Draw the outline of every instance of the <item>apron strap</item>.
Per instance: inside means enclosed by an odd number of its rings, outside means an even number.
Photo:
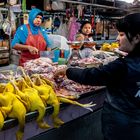
[[[30,28],[30,25],[28,24],[26,24],[28,30],[28,34],[31,35],[32,35]]]

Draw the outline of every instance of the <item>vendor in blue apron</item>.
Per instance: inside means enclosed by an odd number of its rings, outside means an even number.
[[[24,66],[24,63],[30,60],[35,59],[40,57],[40,51],[44,51],[46,50],[50,51],[51,49],[51,44],[47,35],[44,29],[41,27],[40,26],[43,20],[43,14],[40,9],[35,8],[34,9],[33,8],[29,14],[29,20],[28,24],[25,24],[19,27],[16,32],[12,41],[12,48],[18,50],[22,51],[21,52],[19,63],[20,66]]]

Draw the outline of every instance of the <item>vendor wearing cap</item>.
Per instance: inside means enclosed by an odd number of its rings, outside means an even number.
[[[33,8],[29,14],[29,24],[25,24],[19,27],[16,32],[13,40],[12,41],[12,48],[21,51],[21,57],[20,55],[19,65],[23,66],[25,62],[29,61],[30,60],[35,59],[40,57],[40,51],[51,50],[50,46],[51,44],[47,35],[44,29],[43,30],[40,26],[43,20],[43,14],[40,9],[35,8],[34,9]]]

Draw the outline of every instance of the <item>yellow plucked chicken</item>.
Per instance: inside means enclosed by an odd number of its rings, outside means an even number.
[[[59,102],[63,103],[67,103],[75,105],[77,105],[84,108],[89,110],[92,111],[91,107],[95,106],[97,104],[92,104],[92,102],[86,104],[82,104],[74,100],[75,99],[79,98],[79,96],[77,95],[64,95],[60,93],[64,91],[67,92],[63,89],[59,91],[56,90],[57,93],[54,94],[56,94],[59,101]],[[46,82],[46,84],[51,83],[51,84],[48,85],[52,86],[53,90],[54,88],[54,87],[52,83],[50,82],[48,82],[49,80],[41,76],[40,79]]]
[[[16,85],[17,84],[15,80],[11,80],[10,78],[10,82],[8,82],[4,90],[4,92],[10,92],[16,95],[18,95],[17,98],[19,96],[20,97],[20,101],[23,103],[26,108],[27,113],[30,109],[30,106],[29,97],[19,90]]]
[[[102,48],[101,46],[101,50],[106,51],[110,51],[111,47],[112,46],[108,43],[103,43]]]
[[[56,96],[58,97],[62,97],[70,99],[74,100],[72,99],[77,99],[80,97],[77,95],[69,95],[68,91],[62,88],[58,90],[57,91],[53,83],[45,77],[40,75],[40,78],[43,83],[48,85],[52,87],[55,92]],[[66,92],[65,93],[67,92],[67,95],[62,93]]]
[[[60,104],[56,95],[54,92],[54,90],[50,87],[52,86],[46,85],[39,80],[38,76],[37,75],[35,79],[33,83],[31,80],[30,80],[32,87],[36,89],[38,91],[39,95],[40,96],[42,100],[46,107],[48,105],[46,104],[52,105],[54,109],[52,114],[52,118],[54,126],[55,127],[57,128],[58,127],[64,123],[58,116],[60,108]]]
[[[4,106],[0,107],[0,131],[3,127],[4,123],[4,121],[8,115],[10,113],[12,109],[12,105],[8,105],[10,106]]]
[[[3,106],[8,107],[12,106],[12,110],[11,111],[8,115],[9,119],[10,118],[18,119],[19,124],[19,128],[17,132],[16,133],[16,140],[22,140],[23,135],[24,131],[25,121],[26,109],[22,102],[20,101],[21,99],[19,96],[14,94],[10,92],[2,92],[4,93],[0,94],[0,104]]]
[[[6,85],[5,83],[0,83],[0,92],[1,94],[4,90]]]
[[[63,124],[64,123],[58,116],[60,108],[60,106],[59,102],[55,93],[53,93],[53,88],[52,90],[51,86],[47,85],[47,86],[40,81],[38,77],[39,76],[34,76],[36,77],[35,82],[36,83],[32,82],[32,81],[28,75],[26,75],[24,69],[22,67],[18,67],[20,68],[22,72],[26,82],[27,82],[28,85],[37,90],[39,95],[43,102],[46,107],[48,105],[46,104],[52,105],[54,108],[54,112],[53,110],[52,116],[54,127],[56,127],[56,128]]]
[[[112,41],[111,46],[114,50],[115,48],[119,48],[119,44],[117,42],[113,42]]]
[[[26,82],[22,77],[18,82],[18,85],[17,85],[19,89],[20,90],[29,97],[30,105],[31,105],[30,107],[30,111],[36,111],[36,109],[39,113],[39,116],[37,118],[37,123],[39,127],[45,129],[50,128],[50,126],[45,122],[43,120],[45,113],[45,106],[42,101],[39,95],[38,96],[38,92],[37,90],[33,88],[28,86]]]
[[[29,76],[25,74],[24,70],[22,69],[23,74],[27,82],[28,81],[30,85],[31,86],[36,89],[37,89],[39,94],[41,98],[45,104],[46,105],[48,104],[53,106],[54,108],[53,115],[52,113],[52,118],[54,123],[54,127],[58,127],[62,124],[65,123],[59,119],[58,116],[60,108],[60,102],[68,103],[80,106],[81,107],[88,109],[91,111],[93,110],[90,108],[96,105],[91,103],[93,102],[86,104],[82,104],[76,101],[71,100],[65,97],[59,96],[58,98],[56,93],[55,93],[53,84],[47,80],[46,81],[42,79],[41,78],[38,74],[32,75],[32,76],[34,80],[34,81],[33,83]],[[76,98],[74,96],[73,98],[69,96],[69,98],[74,99]]]
[[[109,43],[103,43],[102,48],[101,46],[101,50],[106,51],[114,51],[114,49],[119,47],[119,44],[116,42],[112,42],[111,44]]]
[[[54,88],[54,85],[52,89],[52,87],[46,84],[44,84],[44,81],[43,83],[39,75],[35,76],[36,78],[35,84],[38,85],[43,85],[47,87],[45,88],[50,88],[50,95],[49,99],[47,103],[50,104],[48,103],[53,102],[55,96],[55,100],[57,97],[58,102],[61,103],[59,102],[66,103],[77,105],[84,108],[89,110],[92,111],[91,107],[95,106],[95,104],[92,104],[92,102],[86,104],[82,104],[76,101],[70,99],[76,99],[76,96],[71,96],[73,95],[69,96],[64,96],[60,95],[56,96],[58,95],[55,93],[53,88]],[[50,85],[52,85],[51,83]]]

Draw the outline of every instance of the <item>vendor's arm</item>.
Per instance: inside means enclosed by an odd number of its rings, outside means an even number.
[[[28,46],[26,49],[26,45],[23,45],[27,42],[26,41],[28,35],[28,31],[26,25],[23,25],[19,27],[16,32],[13,39],[11,44],[12,48],[22,50],[28,50]]]
[[[38,54],[38,49],[34,47],[29,45],[25,45],[16,43],[14,47],[13,46],[14,49],[22,51],[23,50],[27,50],[32,54]]]
[[[20,51],[27,50],[32,54],[37,54],[38,53],[38,49],[34,47],[29,45],[25,45],[28,34],[28,31],[26,25],[21,25],[23,26],[20,26],[17,30],[13,40],[12,39],[12,44],[11,45],[13,49],[20,50]]]
[[[125,79],[126,72],[127,74],[127,69],[125,64],[121,58],[120,58],[116,60],[115,61],[101,67],[97,68],[88,68],[84,69],[76,68],[68,68],[66,71],[66,76],[70,79],[76,82],[87,85],[92,85],[97,86],[95,85],[102,86],[107,85],[118,84],[118,82],[122,82],[121,80],[123,76]]]

